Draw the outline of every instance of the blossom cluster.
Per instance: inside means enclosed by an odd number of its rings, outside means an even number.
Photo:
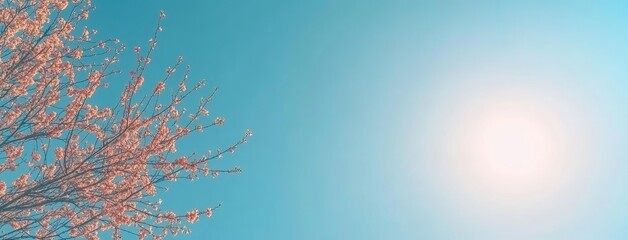
[[[87,27],[78,28],[94,8],[89,0],[0,0],[0,123],[0,239],[26,238],[47,239],[80,237],[97,240],[101,232],[111,232],[112,238],[119,239],[123,233],[136,235],[141,239],[148,237],[159,240],[169,234],[188,233],[185,223],[198,222],[203,214],[210,218],[217,206],[201,211],[195,209],[179,214],[161,209],[161,200],[156,200],[160,190],[165,190],[163,182],[184,179],[195,180],[202,176],[217,176],[221,173],[240,173],[240,167],[221,169],[210,168],[209,163],[218,159],[245,143],[252,134],[249,130],[237,141],[222,150],[202,155],[177,153],[177,144],[192,134],[198,134],[208,128],[225,124],[224,118],[212,116],[207,109],[217,89],[213,90],[199,102],[196,109],[188,112],[181,104],[202,91],[205,81],[188,85],[189,66],[180,71],[184,59],[180,58],[168,69],[162,79],[151,79],[145,74],[154,52],[165,13],[160,12],[156,29],[146,49],[134,48],[137,63],[124,87],[116,104],[100,105],[93,99],[110,84],[109,79],[120,76],[114,66],[124,48],[117,39],[97,40],[96,31]]]

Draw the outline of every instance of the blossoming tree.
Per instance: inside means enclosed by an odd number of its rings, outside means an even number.
[[[155,33],[144,52],[138,47],[133,48],[137,62],[120,94],[118,103],[110,106],[99,106],[92,97],[99,89],[108,87],[108,79],[125,77],[112,69],[125,47],[116,40],[94,40],[96,31],[82,26],[92,7],[90,0],[0,0],[0,239],[53,239],[78,238],[97,239],[105,234],[112,234],[114,239],[130,235],[160,239],[169,234],[186,233],[190,231],[184,225],[197,221],[202,213],[210,217],[217,205],[203,210],[192,209],[188,212],[178,213],[162,210],[157,194],[164,188],[163,182],[184,178],[189,179],[242,171],[237,167],[222,169],[211,169],[208,164],[246,142],[251,133],[248,129],[243,137],[223,150],[185,155],[176,152],[176,143],[187,136],[224,123],[222,118],[210,117],[207,107],[216,91],[212,89],[190,112],[179,104],[204,89],[202,81],[188,88],[188,66],[179,78],[175,72],[183,64],[180,57],[172,67],[167,68],[163,78],[145,81],[145,72],[157,43],[157,36],[161,29],[160,20],[166,16],[161,12]],[[147,91],[141,91],[147,82],[152,82]]]

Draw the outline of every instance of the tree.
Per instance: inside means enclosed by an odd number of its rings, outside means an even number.
[[[208,162],[221,158],[223,154],[233,151],[253,134],[249,130],[235,143],[224,149],[204,154],[176,154],[176,143],[187,136],[224,123],[223,117],[211,118],[207,107],[218,89],[213,89],[206,97],[201,98],[196,109],[187,112],[180,104],[204,88],[204,80],[187,89],[189,65],[179,79],[175,81],[175,71],[181,68],[182,58],[166,70],[165,76],[142,93],[146,68],[150,63],[165,14],[161,11],[155,32],[146,51],[134,47],[137,64],[120,94],[119,103],[111,106],[99,106],[92,97],[100,89],[109,87],[108,79],[121,77],[112,69],[125,47],[116,40],[94,40],[96,31],[82,26],[93,7],[89,0],[0,0],[0,239],[54,239],[76,238],[98,239],[105,232],[111,232],[114,239],[120,239],[123,233],[160,239],[169,234],[189,233],[185,225],[197,221],[202,214],[209,216],[217,206],[178,214],[161,209],[157,195],[166,181],[241,172],[240,168],[213,169],[208,166]],[[169,93],[168,88],[171,84],[175,86]]]

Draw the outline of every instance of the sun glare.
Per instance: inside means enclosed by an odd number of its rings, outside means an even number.
[[[433,159],[435,180],[447,188],[456,201],[463,205],[465,209],[489,209],[499,214],[525,214],[533,212],[541,212],[562,203],[574,190],[567,186],[575,186],[579,180],[590,147],[587,138],[588,132],[581,108],[567,102],[562,95],[545,90],[520,88],[500,89],[496,87],[494,91],[464,91],[441,103],[440,108],[434,108],[437,115],[430,130],[431,148],[427,150],[428,159]]]
[[[486,107],[471,117],[459,136],[463,142],[459,157],[465,167],[467,177],[473,179],[479,186],[490,189],[496,194],[527,194],[537,191],[554,182],[554,178],[563,159],[561,155],[561,133],[552,123],[557,121],[550,114],[525,106],[514,104],[505,104]]]

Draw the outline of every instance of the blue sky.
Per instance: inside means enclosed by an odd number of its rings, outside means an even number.
[[[157,76],[181,54],[192,68],[191,79],[208,79],[208,85],[221,87],[210,111],[226,118],[228,124],[197,136],[181,145],[179,151],[197,151],[235,142],[248,127],[254,131],[254,137],[234,155],[224,159],[224,166],[241,165],[243,174],[178,184],[163,196],[165,206],[181,211],[224,203],[211,219],[204,219],[191,226],[192,234],[185,239],[620,239],[627,238],[628,200],[626,152],[628,112],[628,29],[627,4],[612,1],[594,5],[575,2],[516,1],[484,2],[375,0],[267,1],[211,1],[93,1],[96,8],[87,23],[99,30],[100,37],[117,37],[128,46],[145,46],[152,33],[159,10],[165,10],[167,15],[150,71]],[[461,138],[462,132],[475,127],[469,122],[484,121],[486,126],[505,118],[474,118],[485,113],[515,112],[516,117],[527,112],[520,109],[532,109],[531,121],[551,122],[538,137],[553,139],[552,167],[539,163],[526,172],[511,169],[504,173],[528,174],[514,182],[498,178],[489,162],[470,160],[463,163],[455,161],[467,158],[463,151],[475,138]],[[134,59],[127,56],[118,67],[130,69]],[[489,184],[472,180],[489,176]],[[530,183],[534,179],[544,179],[534,186]],[[526,191],[515,189],[525,185]]]

